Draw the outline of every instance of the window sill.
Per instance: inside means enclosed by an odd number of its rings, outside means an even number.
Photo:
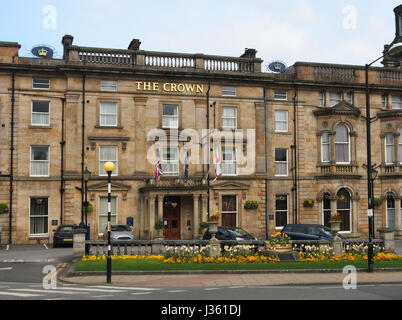
[[[95,128],[98,129],[124,129],[124,127],[119,125],[117,126],[106,126],[96,125]]]
[[[48,239],[50,238],[49,234],[43,234],[39,235],[29,235],[29,237],[27,238],[36,240],[41,239]]]
[[[48,125],[49,126],[45,125],[31,125],[30,124],[29,129],[52,129],[52,126]]]

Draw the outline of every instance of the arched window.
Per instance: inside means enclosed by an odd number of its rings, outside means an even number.
[[[330,227],[329,218],[330,220],[331,212],[331,205],[330,194],[326,193],[323,196],[323,221],[325,226]]]
[[[393,164],[394,162],[394,137],[392,133],[388,133],[385,137],[385,163],[388,164]]]
[[[395,200],[392,194],[390,193],[387,194],[386,209],[387,214],[386,221],[386,226],[391,229],[395,229]]]
[[[344,124],[339,124],[336,128],[335,141],[335,145],[336,163],[342,164],[349,164],[350,162],[350,136],[348,127]]]
[[[338,191],[337,196],[338,200],[337,201],[337,211],[342,215],[341,231],[351,231],[351,197],[350,192],[346,189],[343,188]]]

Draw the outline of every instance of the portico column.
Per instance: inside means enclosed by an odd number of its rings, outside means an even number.
[[[201,197],[201,222],[206,222],[207,220],[207,216],[206,214],[208,206],[207,201],[208,203],[208,198],[207,194],[202,194]]]
[[[149,210],[148,212],[149,216],[149,229],[150,239],[153,240],[153,236],[155,231],[155,205],[156,195],[154,194],[150,194],[149,197],[149,202],[148,206]]]
[[[194,194],[193,197],[193,228],[193,238],[197,240],[199,239],[199,230],[200,226],[199,213],[199,194]]]
[[[163,215],[163,204],[165,195],[161,194],[158,194],[158,221],[163,221],[164,216]],[[163,237],[163,230],[157,231],[161,234],[158,235],[159,237]]]

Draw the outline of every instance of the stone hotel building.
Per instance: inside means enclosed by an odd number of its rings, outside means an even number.
[[[112,176],[112,223],[133,225],[136,239],[153,239],[161,235],[155,228],[155,222],[164,221],[164,239],[198,239],[202,236],[201,223],[207,219],[207,212],[221,211],[220,225],[241,227],[260,239],[265,239],[288,223],[328,225],[331,212],[338,211],[343,215],[342,233],[349,238],[368,237],[368,222],[366,130],[365,66],[298,62],[281,73],[264,72],[263,63],[254,49],[248,49],[239,57],[144,51],[139,40],[133,40],[127,50],[75,46],[72,36],[66,35],[62,40],[64,50],[62,59],[19,57],[19,43],[0,41],[0,204],[0,228],[2,243],[52,243],[54,231],[58,225],[88,223],[92,239],[100,239],[105,231],[107,218],[107,175],[102,166],[110,160],[117,166]],[[374,182],[375,208],[374,212],[375,230],[388,227],[396,230],[397,236],[402,236],[402,55],[385,55],[381,67],[369,67],[371,114],[372,161],[378,173]],[[402,43],[402,6],[395,8],[396,36],[392,44]],[[159,181],[155,179],[155,168],[159,159],[163,173]],[[221,175],[215,180],[215,156],[220,160]],[[237,133],[234,139],[225,139],[224,134]],[[249,201],[257,201],[259,207],[249,208]],[[92,173],[86,183],[85,171]],[[86,196],[90,206],[86,213]],[[385,54],[391,46],[385,46]]]

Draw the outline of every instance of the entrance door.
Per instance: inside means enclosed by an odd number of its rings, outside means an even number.
[[[180,240],[180,198],[172,197],[167,197],[164,201],[164,240]]]

